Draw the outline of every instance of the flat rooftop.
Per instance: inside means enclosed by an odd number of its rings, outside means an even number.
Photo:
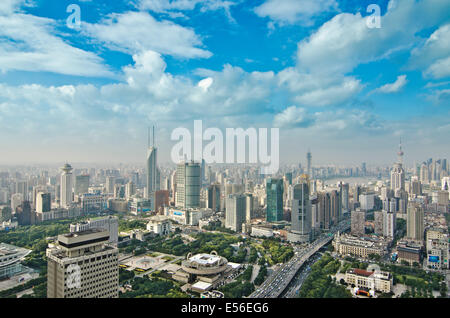
[[[197,254],[189,258],[189,260],[203,265],[213,265],[219,262],[221,258],[222,257],[214,255],[208,254]]]

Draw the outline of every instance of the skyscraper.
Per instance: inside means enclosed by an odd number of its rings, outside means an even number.
[[[309,181],[307,175],[303,175],[301,178],[300,183],[295,185],[293,189],[293,195],[291,215],[291,230],[287,237],[289,241],[298,242],[309,242],[311,238],[311,217],[312,219],[311,210],[311,203],[309,197]]]
[[[351,234],[355,236],[363,236],[365,233],[365,211],[363,211],[359,209],[356,210],[351,212]]]
[[[279,179],[269,178],[266,185],[267,207],[267,214],[266,216],[267,222],[278,222],[283,220],[283,180]]]
[[[36,212],[38,213],[49,212],[51,209],[51,195],[50,193],[38,192],[36,196]]]
[[[61,169],[63,172],[61,175],[60,202],[60,206],[64,208],[66,208],[70,207],[73,201],[72,196],[72,171],[73,169],[70,164],[66,163]]]
[[[397,196],[397,194],[400,190],[404,190],[405,188],[405,172],[402,166],[403,162],[403,156],[404,154],[402,150],[402,145],[400,140],[398,155],[398,159],[397,164],[396,162],[391,170],[391,188]]]
[[[115,193],[114,192],[115,183],[116,181],[114,176],[107,176],[106,178],[106,182],[105,189],[106,193],[111,194]]]
[[[341,209],[343,213],[345,213],[349,211],[349,184],[340,182],[339,187],[340,187],[341,205]]]
[[[220,210],[220,185],[218,184],[213,184],[209,186],[208,185],[207,194],[207,207],[211,209],[215,212],[216,212]]]
[[[88,175],[80,175],[75,177],[75,188],[74,193],[75,195],[79,195],[84,194],[89,192],[89,182],[90,176]]]
[[[236,232],[242,232],[242,226],[245,222],[246,206],[246,199],[245,195],[239,194],[230,194],[226,199],[226,208],[225,223],[225,227],[230,229]]]
[[[108,231],[93,229],[84,231],[59,235],[57,244],[50,247],[46,250],[47,262],[47,298],[118,298],[119,286],[119,275],[118,252],[117,248],[108,244],[110,236]]]
[[[146,169],[147,176],[146,183],[146,190],[145,197],[148,199],[152,197],[152,193],[157,190],[157,184],[159,183],[157,180],[158,176],[157,165],[157,148],[155,147],[155,143],[154,126],[153,128],[153,133],[152,146],[150,146],[150,133],[149,136],[149,142],[147,154]]]
[[[424,239],[424,208],[421,204],[417,203],[409,203],[407,211],[407,237],[414,240],[421,241]]]
[[[311,150],[308,150],[307,155],[307,173],[311,179],[312,177],[313,179],[312,172],[312,165],[311,167],[312,161],[312,155],[310,151]]]
[[[201,168],[200,164],[192,161],[190,162],[182,162],[177,165],[176,178],[176,199],[175,206],[183,208],[196,208],[200,207]]]

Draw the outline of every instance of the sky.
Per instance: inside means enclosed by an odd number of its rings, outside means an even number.
[[[0,0],[0,163],[107,162],[144,162],[147,148],[147,128],[155,124],[160,163],[169,161],[171,149],[176,142],[170,140],[171,132],[178,127],[193,129],[194,120],[203,120],[203,128],[280,128],[280,159],[282,163],[304,162],[307,150],[311,149],[314,164],[389,164],[395,161],[400,137],[405,151],[405,162],[412,164],[429,158],[450,158],[450,0],[116,0]],[[368,20],[373,13],[368,7],[374,3],[380,8],[380,28],[369,27]],[[80,21],[75,17],[72,4],[80,7]]]

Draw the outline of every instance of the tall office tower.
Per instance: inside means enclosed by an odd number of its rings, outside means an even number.
[[[292,172],[288,172],[286,173],[285,174],[285,178],[290,186],[291,184],[292,186],[293,180],[293,176]]]
[[[287,240],[294,242],[309,242],[311,239],[311,224],[312,220],[311,202],[309,196],[309,181],[307,175],[302,175],[300,183],[295,185],[293,191],[293,196],[291,216],[291,229],[287,236]]]
[[[407,211],[407,237],[414,240],[421,241],[424,239],[424,208],[421,204],[417,203],[409,203]]]
[[[176,178],[176,195],[175,206],[183,208],[196,208],[200,207],[200,203],[201,169],[200,164],[192,161],[190,162],[183,162],[177,165]]]
[[[154,191],[159,190],[157,187],[157,173],[158,175],[157,166],[157,148],[155,147],[155,143],[154,138],[155,140],[154,126],[153,129],[153,137],[152,146],[150,146],[150,133],[149,136],[149,141],[147,154],[146,169],[147,178],[146,179],[146,189],[145,197],[148,199],[152,197]]]
[[[446,172],[450,172],[448,171],[447,160],[448,159],[442,159],[442,165],[441,163],[442,167],[442,170]]]
[[[29,196],[28,195],[28,182],[26,181],[17,181],[15,185],[15,193],[20,193],[25,201],[26,200],[27,200]]]
[[[72,166],[67,163],[60,169],[64,172],[61,174],[60,191],[60,205],[62,208],[66,208],[70,207],[73,201],[72,196]]]
[[[33,186],[32,197],[31,199],[32,203],[32,208],[35,209],[36,209],[36,204],[37,194],[40,192],[47,192],[47,186],[43,185],[36,185],[38,186]]]
[[[330,229],[331,222],[331,218],[330,209],[331,208],[330,201],[330,194],[327,192],[320,192],[316,195],[318,196],[318,201],[319,217],[320,227],[327,230]]]
[[[384,223],[384,211],[375,211],[374,214],[374,234],[382,236],[384,235],[384,227],[383,229]]]
[[[14,214],[16,210],[16,208],[20,205],[21,205],[24,200],[23,194],[19,193],[16,193],[11,196],[11,208]]]
[[[75,177],[75,187],[74,194],[80,196],[78,195],[84,194],[89,192],[89,188],[90,176],[88,175],[79,175]]]
[[[341,207],[342,213],[346,213],[349,212],[349,184],[340,182],[339,186],[340,190],[341,202]]]
[[[283,220],[283,179],[268,178],[266,186],[267,207],[266,214],[266,218],[267,222],[278,222]]]
[[[362,176],[366,176],[367,174],[366,164],[364,161],[361,166],[361,172]]]
[[[119,277],[118,248],[107,244],[110,236],[109,232],[95,229],[84,231],[71,233],[58,236],[58,243],[54,245],[50,245],[46,251],[47,261],[47,298],[118,298],[119,288]]]
[[[175,204],[176,186],[176,170],[174,170],[171,175],[170,177],[171,189],[170,188],[171,199],[170,199],[173,204]]]
[[[437,176],[438,174],[437,169],[438,171],[437,167],[437,163],[436,160],[433,159],[431,163],[430,172],[430,180],[434,181],[437,180]]]
[[[125,189],[125,196],[127,200],[130,200],[133,195],[135,195],[136,191],[136,187],[135,184],[131,181],[130,181],[126,184]]]
[[[442,177],[441,184],[441,190],[448,191],[450,190],[450,177],[444,177],[443,179]]]
[[[23,201],[22,204],[17,207],[15,213],[19,225],[31,225],[35,224],[35,215],[32,211],[30,202],[28,201]]]
[[[394,211],[388,211],[384,210],[382,211],[383,215],[383,236],[386,237],[393,239],[395,237],[396,221],[396,212]]]
[[[220,210],[220,185],[218,184],[213,184],[209,186],[208,185],[207,194],[207,207],[215,212],[221,211]]]
[[[342,214],[341,213],[341,200],[339,192],[333,189],[330,193],[330,212],[331,220],[334,225],[338,224],[341,219]]]
[[[230,229],[236,232],[242,232],[242,226],[245,222],[246,212],[246,196],[239,194],[230,194],[226,199],[225,227]]]
[[[245,221],[248,223],[250,223],[253,218],[254,205],[254,201],[253,196],[251,193],[247,193],[245,194],[246,198],[246,211],[245,216],[246,214]]]
[[[425,163],[423,163],[420,168],[420,181],[425,184],[428,184],[430,181],[430,177],[429,168],[427,164]]]
[[[365,211],[363,211],[359,209],[356,210],[351,212],[351,234],[355,236],[363,236],[365,233]]]
[[[410,189],[409,193],[413,196],[418,196],[422,195],[422,187],[421,182],[420,182],[418,177],[416,176],[412,176],[410,183]]]
[[[402,150],[401,140],[400,142],[398,154],[398,162],[394,164],[393,168],[391,170],[391,189],[396,193],[400,190],[404,190],[405,188],[404,183],[405,185],[405,172],[402,166],[403,162],[403,156],[404,154]]]
[[[353,189],[353,202],[359,202],[359,197],[362,191],[361,188],[361,186],[357,185],[355,185]]]
[[[202,185],[206,180],[206,164],[204,159],[202,159],[201,162],[201,179]]]
[[[107,216],[105,217],[99,217],[90,219],[86,221],[74,224],[70,224],[70,232],[72,233],[85,231],[95,229],[104,231],[108,231],[109,235],[109,243],[116,245],[118,242],[118,230],[119,224],[117,216]]]
[[[113,194],[114,192],[114,187],[116,183],[116,178],[113,176],[108,176],[106,177],[105,192],[108,194]]]
[[[36,194],[36,212],[38,213],[49,212],[51,209],[51,195],[50,193],[40,192]]]
[[[115,184],[114,187],[113,195],[115,199],[121,199],[125,198],[125,187],[123,185],[119,184]]]
[[[311,167],[312,159],[312,155],[310,151],[311,150],[308,150],[307,155],[307,173],[311,179],[313,178],[312,173],[312,165]]]
[[[161,171],[157,166],[156,171],[156,190],[154,191],[157,191],[161,189]]]

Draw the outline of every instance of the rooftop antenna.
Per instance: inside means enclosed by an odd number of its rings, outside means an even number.
[[[153,135],[152,133],[153,141],[153,147],[155,147],[155,127],[153,124]]]
[[[148,127],[148,148],[150,148],[150,127]]]

